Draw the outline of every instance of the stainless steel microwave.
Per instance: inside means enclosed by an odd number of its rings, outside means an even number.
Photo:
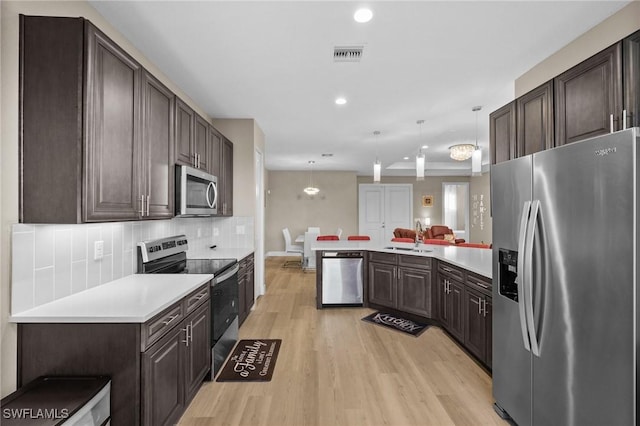
[[[217,204],[218,198],[217,177],[198,169],[182,165],[176,165],[176,185],[175,189],[176,199],[176,216],[209,216],[217,214]]]

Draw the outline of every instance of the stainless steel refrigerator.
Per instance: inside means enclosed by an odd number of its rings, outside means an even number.
[[[638,149],[640,129],[635,128],[563,146],[495,165],[491,170],[493,237],[493,392],[497,411],[509,416],[519,425],[636,425],[638,355],[637,350],[638,317],[636,309],[638,298],[636,273],[638,218]]]

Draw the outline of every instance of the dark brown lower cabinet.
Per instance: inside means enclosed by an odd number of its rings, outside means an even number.
[[[369,262],[368,268],[369,286],[369,302],[373,304],[391,308],[395,308],[397,304],[397,267],[394,265],[373,262]]]
[[[489,329],[491,325],[490,321],[491,317],[487,318],[487,299],[492,299],[485,295],[469,288],[465,290],[464,306],[465,316],[464,339],[465,347],[481,361],[486,362],[488,346],[492,343],[488,338]]]
[[[432,317],[432,296],[431,271],[400,267],[398,268],[397,301],[397,309],[406,312],[430,318]]]
[[[239,304],[238,314],[240,326],[248,316],[254,303],[255,296],[254,261],[254,255],[250,254],[239,262],[238,280]]]
[[[211,323],[208,302],[188,317],[189,335],[189,344],[185,346],[185,370],[186,374],[185,381],[185,400],[190,401],[198,391],[202,382],[210,368],[210,358],[211,354],[210,337],[211,332],[210,327]]]

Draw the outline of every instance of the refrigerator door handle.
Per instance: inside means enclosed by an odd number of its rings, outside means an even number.
[[[531,351],[526,322],[525,301],[525,294],[524,290],[525,284],[525,256],[524,258],[525,250],[526,231],[531,207],[531,201],[524,201],[520,223],[518,243],[518,250],[517,267],[518,273],[515,281],[517,285],[519,316],[524,346],[527,351]]]
[[[533,200],[531,207],[531,212],[527,229],[527,234],[525,246],[525,289],[525,309],[530,342],[531,342],[531,350],[533,354],[539,357],[540,353],[539,344],[536,333],[533,309],[533,248],[535,236],[535,232],[540,206],[540,200]]]

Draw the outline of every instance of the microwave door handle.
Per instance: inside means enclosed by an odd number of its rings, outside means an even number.
[[[217,207],[218,197],[217,183],[212,182],[213,187],[214,195],[213,205],[212,208]]]
[[[216,197],[214,193],[214,198],[215,199],[211,200],[209,195],[210,193],[210,188],[213,187],[215,193],[215,186],[213,182],[209,182],[206,192],[206,200],[209,207],[213,209]]]

